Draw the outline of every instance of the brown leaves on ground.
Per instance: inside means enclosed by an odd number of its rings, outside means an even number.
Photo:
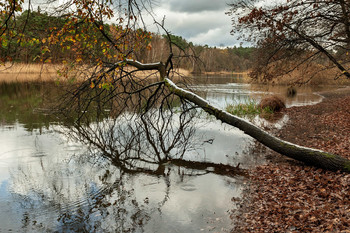
[[[252,175],[252,179],[253,183],[251,193],[251,200],[246,208],[248,211],[243,214],[243,222],[238,229],[243,232],[341,232],[350,229],[350,175],[345,175],[340,173],[326,172],[319,169],[288,164],[281,165],[268,165],[257,168]]]
[[[251,182],[247,200],[242,204],[243,208],[239,209],[232,217],[234,219],[238,218],[234,232],[350,232],[350,174],[326,171],[291,161],[286,159],[283,163],[280,159],[276,164],[272,162],[267,165],[258,167],[250,172]],[[328,94],[326,99],[322,103],[312,106],[296,107],[285,110],[290,120],[284,128],[276,134],[282,138],[301,145],[320,149],[341,155],[350,159],[350,92],[341,94]]]
[[[326,99],[322,102],[316,105],[300,107],[294,107],[283,111],[289,116],[290,120],[284,128],[277,134],[284,139],[298,144],[323,150],[333,153],[341,155],[350,159],[350,93],[346,96],[339,97],[338,95],[333,96],[328,94]]]

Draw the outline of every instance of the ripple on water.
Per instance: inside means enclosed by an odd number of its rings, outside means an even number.
[[[195,185],[190,183],[183,183],[185,184],[181,184],[180,187],[182,190],[190,192],[192,191],[196,191],[197,189]]]
[[[85,148],[81,145],[68,145],[64,147],[64,151],[72,153],[80,152]]]
[[[43,151],[35,151],[35,152],[31,154],[31,157],[39,158],[47,156],[47,153]]]
[[[23,158],[28,156],[28,154],[33,154],[36,152],[31,148],[18,148],[18,149],[7,151],[4,152],[0,154],[0,167],[11,167],[15,164],[17,163],[20,158]]]
[[[87,176],[78,172],[79,175],[73,173],[72,175],[59,173],[51,170],[49,174],[45,174],[49,177],[54,176],[50,178],[41,178],[40,182],[35,181],[32,179],[27,179],[21,190],[18,186],[14,187],[9,186],[7,192],[11,193],[24,209],[30,210],[32,217],[41,221],[42,222],[51,222],[53,216],[57,216],[53,218],[63,217],[66,214],[73,215],[81,211],[93,211],[94,206],[98,201],[102,199],[115,188],[112,184],[102,184],[92,179],[83,179]],[[62,180],[62,175],[66,177]]]

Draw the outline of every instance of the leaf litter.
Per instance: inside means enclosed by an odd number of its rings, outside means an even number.
[[[249,172],[250,182],[240,203],[237,210],[234,210],[231,216],[235,227],[231,232],[333,232],[350,233],[350,174],[329,171],[305,165],[301,163],[284,157],[270,150],[267,157],[271,160],[268,164],[256,167]],[[275,134],[283,139],[291,142],[341,155],[350,159],[350,93],[349,88],[345,91],[324,93],[325,98],[323,102],[312,106],[292,107],[283,111],[288,115],[290,120],[284,127]]]

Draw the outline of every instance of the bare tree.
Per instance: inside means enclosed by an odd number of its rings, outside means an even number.
[[[330,1],[317,1],[313,0],[307,1],[282,1],[263,4],[258,0],[248,0],[246,1],[237,1],[230,5],[232,9],[227,13],[232,16],[233,33],[242,33],[243,38],[257,43],[260,48],[259,59],[253,71],[252,76],[256,78],[260,76],[267,80],[270,80],[301,67],[309,67],[314,65],[311,76],[317,74],[326,70],[333,69],[335,74],[334,79],[343,76],[350,78],[349,68],[350,30],[350,5],[349,1],[342,0]]]

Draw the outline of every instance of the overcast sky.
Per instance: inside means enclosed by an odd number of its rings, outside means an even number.
[[[156,1],[153,1],[153,10],[156,20],[160,22],[165,15],[165,26],[172,34],[181,36],[190,42],[196,44],[214,46],[239,46],[239,42],[230,34],[231,29],[231,21],[229,16],[224,13],[229,10],[229,6],[227,4],[231,0],[160,0]],[[152,20],[148,19],[147,22],[150,26],[152,24]]]
[[[151,0],[154,16],[158,22],[161,22],[164,16],[166,18],[165,22],[165,26],[172,34],[181,36],[189,42],[200,45],[205,45],[221,47],[222,46],[239,46],[240,42],[235,39],[236,38],[229,34],[232,29],[231,24],[231,20],[229,16],[225,14],[230,8],[227,4],[234,0]],[[146,15],[144,12],[143,17],[150,31],[157,31],[154,25],[154,20]],[[33,5],[36,10],[39,2],[45,2],[48,0],[35,0]],[[52,4],[39,4],[43,9],[52,7]],[[58,0],[58,3],[63,3],[68,0]],[[161,30],[160,34],[165,34]],[[25,0],[26,3],[29,0]]]

